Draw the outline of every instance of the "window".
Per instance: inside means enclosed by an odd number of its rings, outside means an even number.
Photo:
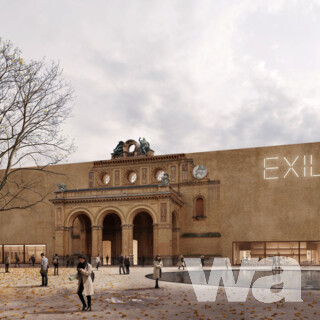
[[[204,211],[204,199],[202,197],[198,197],[196,200],[195,209],[195,216],[198,217],[203,217],[205,216]]]

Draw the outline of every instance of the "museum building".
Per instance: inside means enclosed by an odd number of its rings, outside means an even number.
[[[52,190],[46,200],[29,209],[0,212],[0,264],[8,253],[13,261],[17,254],[22,262],[27,263],[33,253],[39,263],[41,252],[45,252],[50,259],[56,252],[63,262],[82,253],[93,259],[97,256],[109,257],[109,264],[116,264],[119,254],[128,255],[134,264],[140,264],[143,257],[147,265],[156,254],[160,254],[166,266],[176,263],[179,254],[189,257],[229,257],[232,264],[239,265],[243,259],[266,258],[279,255],[296,259],[301,265],[320,265],[320,142],[312,143],[181,154],[155,155],[148,142],[144,139],[135,140],[120,141],[111,155],[111,159],[90,162],[58,165],[49,168],[57,174],[43,175],[38,186],[39,190]],[[32,172],[21,173],[20,180],[33,179]]]

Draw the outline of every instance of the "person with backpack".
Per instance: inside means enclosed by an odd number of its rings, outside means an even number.
[[[83,255],[79,255],[78,258],[79,258],[79,262],[77,266],[77,270],[78,272],[77,276],[78,280],[78,288],[77,293],[83,305],[82,311],[92,311],[91,301],[91,297],[94,293],[93,280],[94,282],[94,274],[92,270],[92,265],[90,264],[86,261],[86,257]],[[83,296],[83,292],[87,299],[87,305]]]
[[[54,275],[60,275],[58,274],[59,266],[59,258],[57,254],[56,253],[53,259],[54,273]]]

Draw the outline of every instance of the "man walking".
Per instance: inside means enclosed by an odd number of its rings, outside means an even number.
[[[48,276],[47,278],[48,270],[48,260],[45,256],[44,253],[41,253],[41,264],[40,273],[42,277],[42,285],[40,286],[47,286],[48,282]]]
[[[123,272],[123,274],[125,274],[124,265],[124,258],[122,254],[122,252],[118,258],[119,266],[119,274],[121,274],[121,269]]]
[[[5,272],[8,273],[9,273],[10,258],[8,254],[7,254],[5,258]]]
[[[35,262],[35,258],[34,253],[31,257],[31,259],[33,267],[34,267]]]
[[[17,265],[17,263],[20,268],[20,259],[16,253],[15,256],[15,268]]]
[[[56,253],[53,259],[54,271],[54,275],[60,275],[58,274],[59,264],[59,258],[57,254]]]
[[[106,264],[109,265],[109,256],[107,254],[106,260]]]
[[[124,264],[126,269],[126,273],[129,274],[130,272],[130,263],[129,256],[126,256],[124,260]]]
[[[100,259],[99,254],[96,258],[96,266],[97,272],[100,265]]]

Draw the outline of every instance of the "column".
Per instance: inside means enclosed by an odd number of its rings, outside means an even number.
[[[171,224],[158,224],[156,228],[157,230],[157,243],[156,254],[157,254],[161,255],[163,262],[165,266],[171,266],[172,264],[172,228]]]
[[[133,265],[133,224],[123,224],[122,226],[121,224],[122,234],[122,254],[125,256],[129,256],[131,265]]]
[[[64,228],[62,227],[56,227],[55,230],[55,240],[54,255],[56,252],[59,256],[63,256],[64,254]]]
[[[102,238],[102,232],[103,226],[99,225],[97,225],[91,227],[92,233],[92,251],[91,262],[94,262],[94,266],[95,264],[95,258],[99,255],[100,257],[101,253],[100,251],[101,247],[101,243],[100,242]]]

